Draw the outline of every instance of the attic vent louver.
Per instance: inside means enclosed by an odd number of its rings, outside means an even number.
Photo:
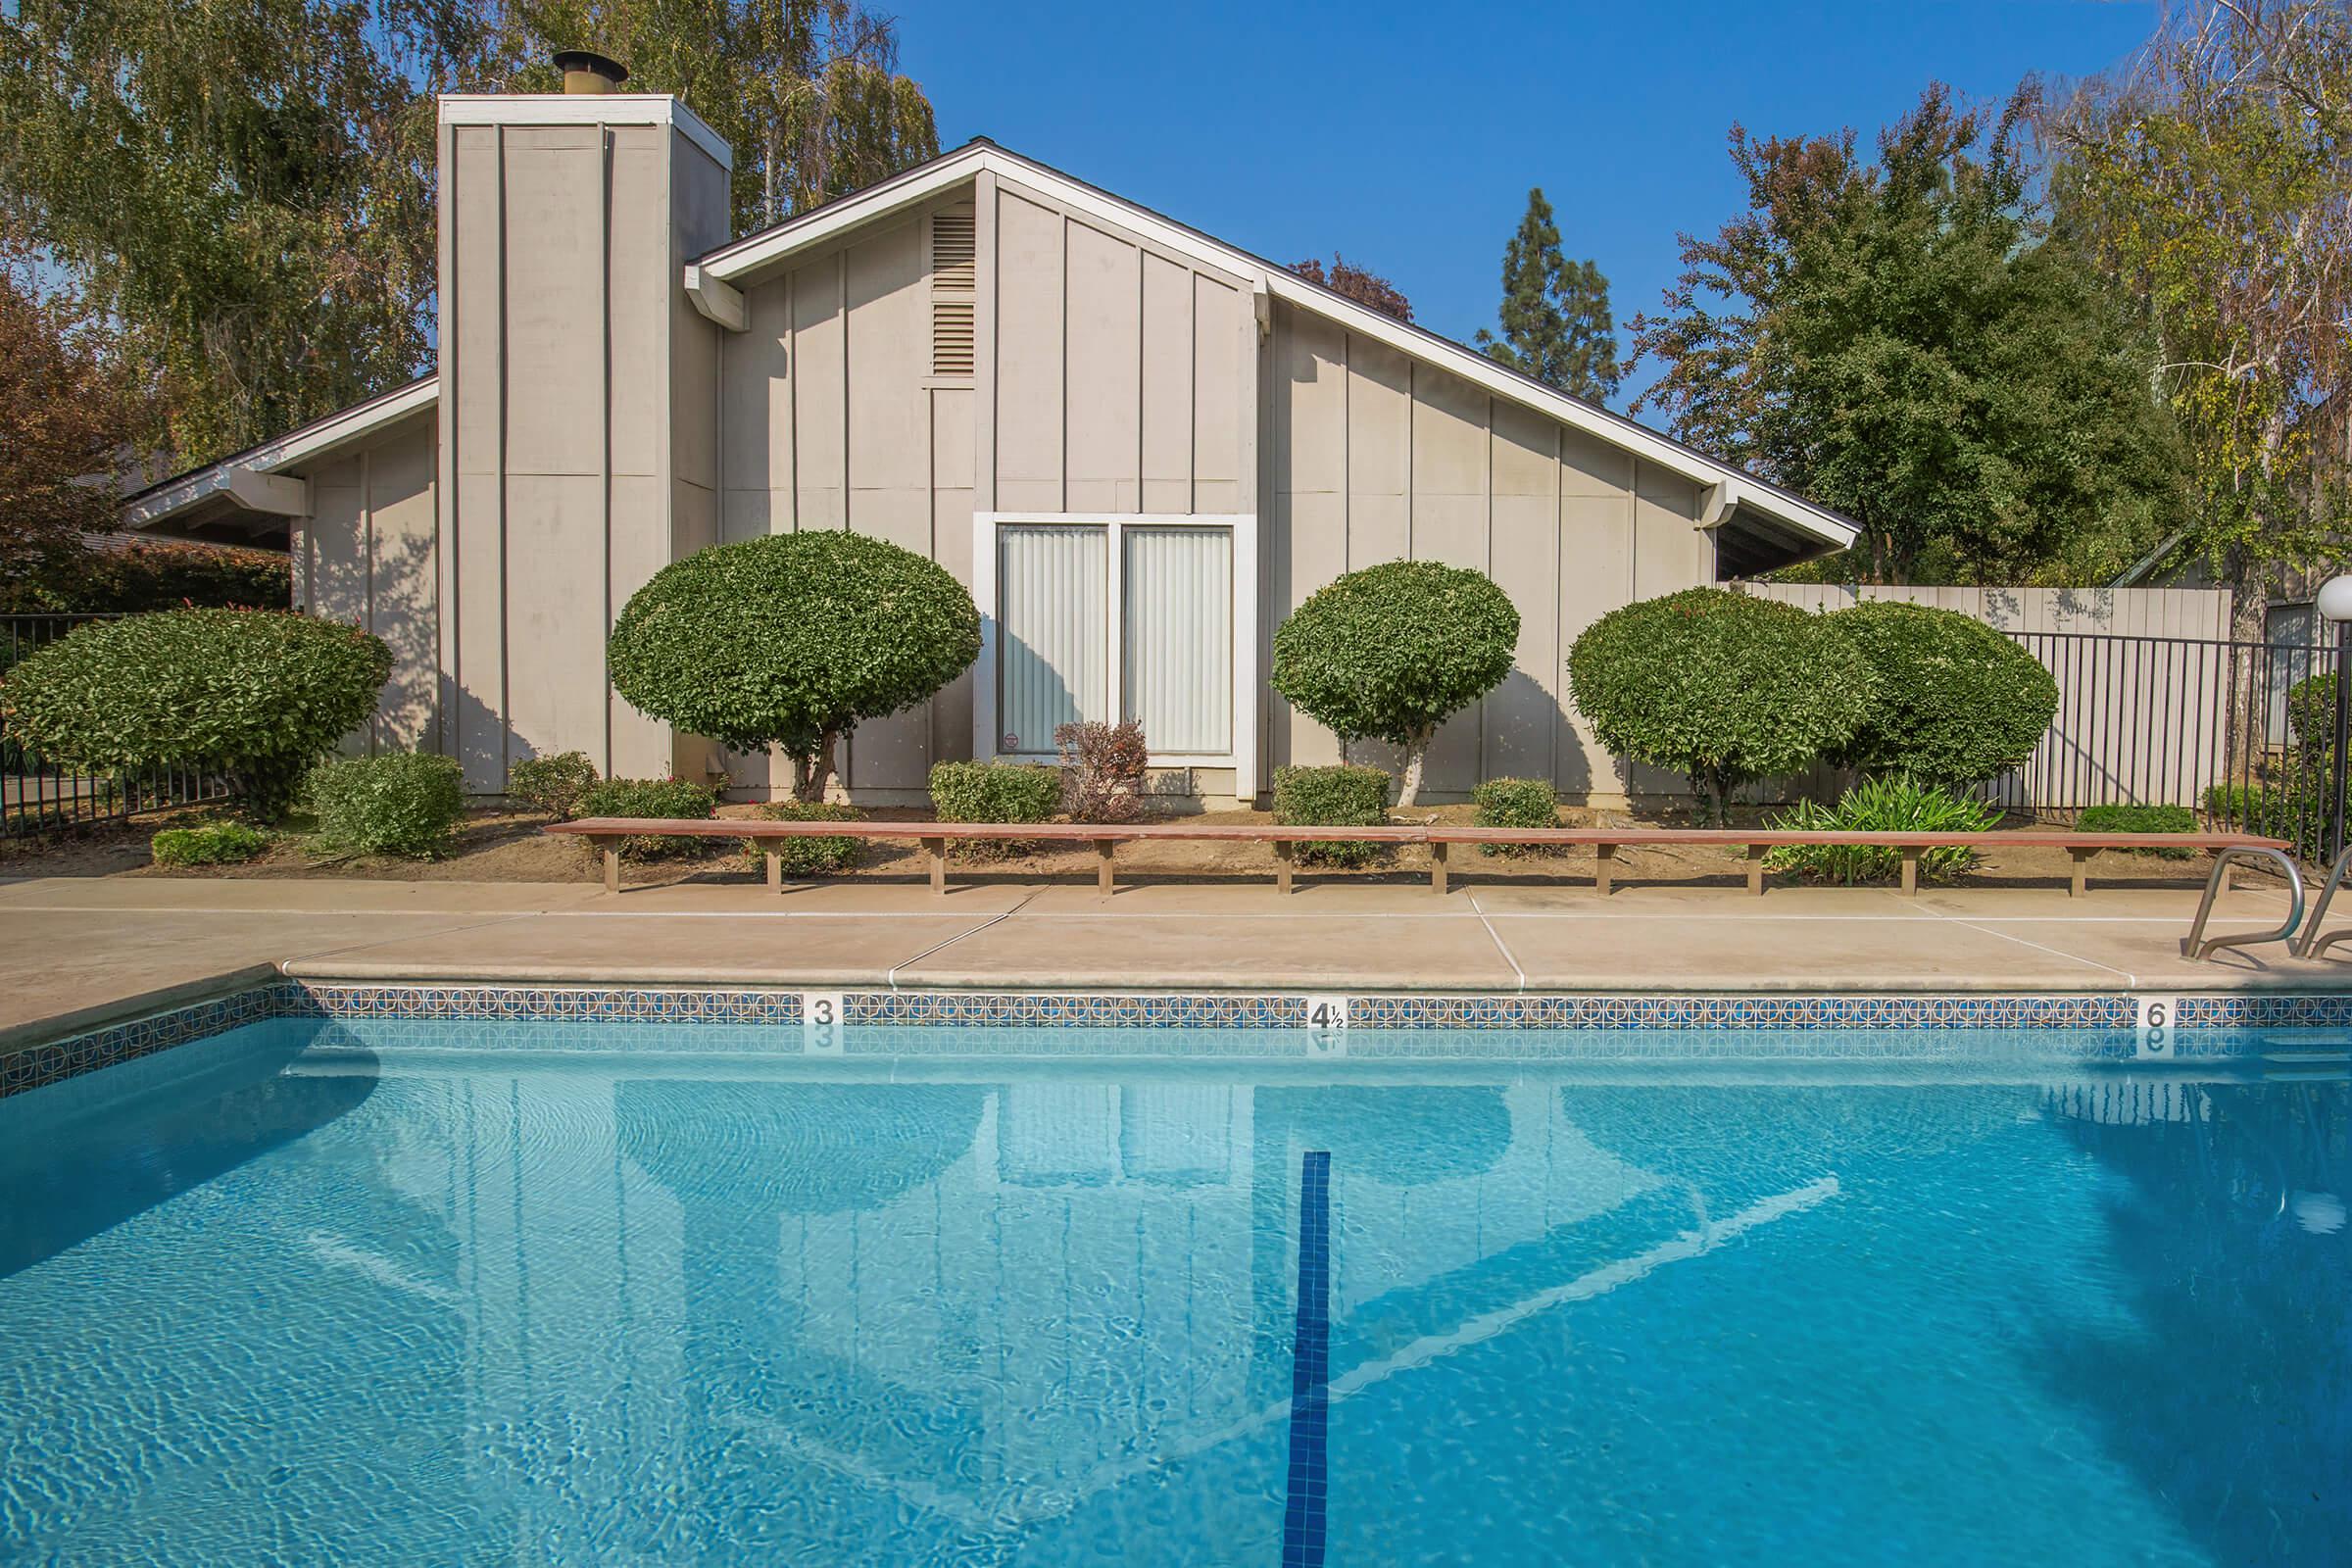
[[[974,374],[974,323],[976,277],[976,223],[973,209],[961,208],[935,212],[930,219],[932,304],[932,373],[937,376],[968,377]]]

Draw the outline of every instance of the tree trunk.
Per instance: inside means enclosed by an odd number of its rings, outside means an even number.
[[[1398,804],[1399,808],[1409,808],[1417,805],[1426,755],[1433,733],[1425,729],[1416,735],[1406,746],[1405,763],[1400,782]]]
[[[839,732],[828,728],[821,733],[815,751],[810,758],[795,760],[794,798],[805,804],[820,803],[824,800],[835,769],[835,755]]]

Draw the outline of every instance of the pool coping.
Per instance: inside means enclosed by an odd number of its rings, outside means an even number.
[[[1595,1031],[2081,1030],[2193,1030],[2352,1026],[2352,992],[1886,994],[1388,993],[1360,990],[1251,992],[1169,991],[821,989],[797,986],[516,985],[495,982],[343,983],[284,977],[265,968],[265,983],[238,983],[250,969],[122,1003],[169,1001],[130,1017],[0,1052],[0,1099],[265,1019],[281,1017],[439,1021],[549,1021],[761,1026],[822,1031],[827,1013],[854,1028],[1287,1030],[1337,1054],[1348,1031]]]

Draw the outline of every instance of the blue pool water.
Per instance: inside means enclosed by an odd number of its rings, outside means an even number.
[[[1920,1038],[1918,1052],[1840,1061],[1309,1062],[1281,1041],[1225,1040],[1216,1059],[1025,1060],[1000,1055],[807,1058],[797,1036],[739,1029],[272,1021],[0,1103],[0,1560],[80,1564],[318,1563],[2323,1563],[2352,1558],[2352,1090],[2339,1078],[2254,1061],[2133,1071],[2026,1046]]]

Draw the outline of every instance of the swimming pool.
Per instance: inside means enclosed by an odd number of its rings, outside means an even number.
[[[1669,1059],[1507,1060],[1507,1040],[1456,1060],[1311,1060],[1271,1035],[1124,1039],[1125,1056],[1026,1057],[1014,1031],[905,1034],[905,1053],[811,1057],[798,1029],[274,1018],[0,1102],[0,1559],[82,1563],[430,1562],[2324,1562],[2352,1539],[2352,1087],[2292,1051],[2142,1069],[2083,1059],[2084,1038],[1898,1035],[1800,1062],[1740,1052]]]

